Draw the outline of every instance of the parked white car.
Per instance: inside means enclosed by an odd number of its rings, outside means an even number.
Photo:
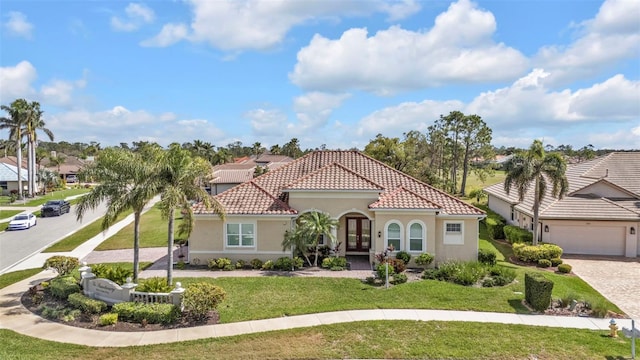
[[[26,213],[22,214],[18,214],[10,221],[7,230],[15,230],[28,229],[37,224],[37,219],[35,215],[31,213]]]

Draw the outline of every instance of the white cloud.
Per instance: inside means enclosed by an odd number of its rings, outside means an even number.
[[[180,119],[173,113],[153,113],[143,110],[131,110],[123,106],[119,105],[103,111],[75,110],[53,114],[45,113],[47,125],[59,139],[84,142],[97,141],[106,146],[119,144],[120,142],[145,141],[154,141],[163,146],[168,145],[173,142],[181,143],[195,139],[204,139],[216,141],[223,137],[223,132],[206,119]]]
[[[555,46],[542,47],[534,59],[535,66],[544,68],[553,74],[547,81],[557,84],[563,84],[597,74],[603,69],[611,67],[620,61],[628,59],[635,59],[637,65],[637,58],[640,51],[640,33],[638,25],[638,20],[640,13],[640,2],[624,0],[609,0],[604,2],[595,18],[579,24],[579,38],[567,47]]]
[[[413,102],[405,102],[395,106],[378,110],[363,118],[358,123],[356,133],[359,136],[363,136],[373,138],[376,134],[381,133],[391,137],[397,137],[402,135],[402,133],[414,130],[425,132],[430,124],[442,114],[448,114],[449,112],[463,108],[464,104],[458,100],[442,101],[425,100],[419,103]]]
[[[287,121],[287,116],[279,110],[271,109],[254,109],[245,113],[244,116],[250,120],[252,131],[252,133],[258,136],[269,136],[280,135],[286,127]]]
[[[152,47],[164,47],[169,46],[179,41],[188,37],[188,29],[186,25],[182,24],[165,24],[159,34],[152,38],[145,40],[140,43],[141,46]]]
[[[338,40],[332,40],[316,34],[308,46],[300,50],[297,56],[298,62],[289,77],[293,83],[307,90],[330,91],[342,91],[350,89],[359,89],[383,95],[403,90],[438,86],[449,83],[471,83],[510,80],[522,74],[528,67],[528,61],[519,51],[492,40],[496,27],[495,19],[491,13],[480,9],[468,0],[459,0],[436,18],[434,27],[427,31],[408,31],[396,25],[370,36],[365,28],[346,30]]]
[[[297,127],[302,131],[318,128],[324,126],[331,115],[334,109],[338,108],[350,95],[348,94],[331,94],[316,92],[312,92],[295,98],[293,108],[300,123]]]
[[[145,5],[137,3],[129,3],[125,10],[126,18],[122,19],[114,15],[111,19],[111,28],[117,31],[130,32],[139,29],[142,25],[153,22],[155,18],[155,14],[153,10]]]
[[[3,24],[7,30],[9,34],[14,36],[23,37],[27,39],[31,39],[34,26],[28,22],[26,16],[20,12],[10,11],[7,15],[9,19]]]
[[[289,0],[273,1],[251,0],[220,0],[216,1],[200,0],[187,0],[192,7],[193,17],[190,26],[191,32],[187,34],[181,31],[173,33],[172,41],[153,41],[159,37],[166,37],[169,30],[164,28],[160,34],[153,38],[144,42],[148,46],[168,46],[180,40],[207,43],[213,47],[227,51],[256,50],[270,49],[280,45],[292,28],[314,20],[335,20],[345,16],[364,16],[379,12],[388,14],[390,20],[398,20],[416,13],[421,7],[413,0],[406,0],[390,2],[378,0],[363,1],[353,0],[334,1],[318,0]],[[174,28],[187,29],[187,24],[169,24]]]
[[[0,67],[0,87],[3,89],[0,92],[0,103],[5,104],[22,97],[29,98],[35,96],[35,91],[32,87],[32,83],[37,77],[37,73],[35,68],[29,61],[22,61],[15,66]]]
[[[87,83],[86,77],[89,72],[85,71],[82,79],[71,81],[55,79],[42,86],[39,93],[39,97],[42,101],[48,103],[46,104],[62,107],[69,107],[75,105],[73,97],[75,90],[84,88]]]

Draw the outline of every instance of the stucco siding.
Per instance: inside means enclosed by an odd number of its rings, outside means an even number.
[[[474,219],[440,219],[440,217],[436,223],[436,233],[439,238],[443,239],[445,235],[445,224],[449,222],[459,222],[463,224],[463,244],[450,245],[440,241],[436,242],[435,257],[435,262],[440,263],[451,260],[472,261],[477,260],[478,246],[478,221]]]
[[[497,213],[501,216],[506,220],[507,224],[515,225],[517,222],[514,216],[513,222],[511,219],[511,204],[493,195],[488,195],[488,205],[491,210]]]

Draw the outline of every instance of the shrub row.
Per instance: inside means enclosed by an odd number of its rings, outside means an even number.
[[[427,253],[423,253],[421,254],[415,258],[415,263],[420,266],[429,266],[434,260],[434,256],[431,254]]]
[[[298,257],[291,258],[289,257],[279,257],[276,261],[268,260],[264,262],[261,260],[256,258],[251,260],[249,263],[252,269],[291,271],[293,269],[297,269],[302,267],[304,263],[302,259]],[[212,259],[208,261],[208,268],[213,270],[217,269],[227,271],[238,269],[243,269],[247,262],[243,260],[239,260],[234,263],[228,258],[219,258],[217,259]]]
[[[342,270],[346,269],[347,263],[347,262],[346,258],[342,257],[327,257],[323,259],[321,266],[322,268],[329,269],[336,271]]]
[[[98,314],[102,312],[107,309],[107,304],[103,301],[93,299],[86,296],[81,293],[71,293],[67,299],[71,306],[82,311],[84,313],[94,314]]]
[[[511,225],[507,225],[503,227],[504,235],[508,242],[512,244],[519,243],[531,243],[533,240],[533,234],[527,230],[516,226]]]
[[[57,277],[51,280],[50,284],[48,288],[52,295],[53,296],[60,299],[65,300],[67,299],[69,295],[80,292],[80,287],[75,278],[71,276],[65,276],[63,277]]]
[[[168,293],[173,290],[172,286],[168,285],[166,278],[160,277],[153,277],[142,280],[135,290],[140,292],[155,293]]]
[[[478,252],[478,261],[484,264],[492,266],[497,264],[497,254],[494,252],[489,250],[481,249]]]
[[[514,254],[520,261],[538,263],[539,260],[544,259],[549,260],[549,266],[551,266],[551,259],[560,258],[563,252],[562,248],[554,244],[547,244],[549,243],[540,244],[536,246],[523,244],[524,243],[517,243],[512,246]]]
[[[423,279],[428,279],[452,282],[458,284],[467,286],[475,284],[487,274],[487,269],[482,263],[475,261],[466,262],[456,261],[449,261],[439,265],[437,269],[427,269],[423,274]]]
[[[140,323],[144,321],[148,323],[153,323],[170,324],[175,322],[178,318],[180,314],[180,310],[172,304],[151,303],[124,302],[113,305],[112,312],[117,313],[119,319]]]
[[[554,283],[539,273],[530,273],[528,271],[525,275],[525,301],[537,311],[543,311],[548,308],[551,302],[551,295]]]

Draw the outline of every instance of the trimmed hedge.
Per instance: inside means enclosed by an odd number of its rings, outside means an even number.
[[[84,313],[94,314],[98,314],[102,312],[107,308],[107,304],[103,301],[93,299],[86,296],[81,293],[74,293],[69,295],[67,299],[71,306],[75,308],[79,309]]]
[[[140,323],[144,320],[148,323],[153,323],[170,324],[175,322],[178,318],[180,314],[180,310],[172,304],[151,303],[124,302],[113,305],[112,312],[117,313],[119,319]]]
[[[483,221],[487,229],[487,231],[490,237],[495,240],[498,239],[505,239],[504,227],[505,225],[505,220],[502,216],[497,213],[493,211],[486,205],[474,204],[477,207],[485,211],[487,215],[482,221]]]
[[[125,284],[128,277],[133,277],[133,269],[127,269],[119,265],[107,264],[96,264],[91,266],[91,272],[98,278],[104,278],[112,281],[120,285]]]
[[[572,270],[572,266],[568,264],[559,264],[557,268],[560,273],[563,273],[567,274],[571,272]]]
[[[68,299],[68,296],[74,293],[79,293],[81,289],[75,278],[71,276],[67,276],[63,277],[59,277],[52,279],[48,288],[52,295],[57,298],[64,300]]]
[[[533,240],[533,234],[527,230],[521,228],[517,226],[510,225],[506,225],[503,229],[504,235],[508,242],[512,244],[517,243],[531,243]]]
[[[551,266],[551,259],[560,258],[563,252],[562,248],[554,244],[545,243],[534,246],[535,245],[528,245],[521,243],[517,243],[512,246],[514,254],[520,261],[538,263],[538,260],[545,259],[550,261],[549,266]]]
[[[551,302],[551,296],[554,283],[539,273],[531,273],[527,272],[525,275],[525,301],[537,311],[543,311],[547,309]]]
[[[321,266],[323,268],[328,269],[341,268],[341,271],[345,269],[347,265],[347,261],[346,258],[342,257],[328,257],[323,259]]]

